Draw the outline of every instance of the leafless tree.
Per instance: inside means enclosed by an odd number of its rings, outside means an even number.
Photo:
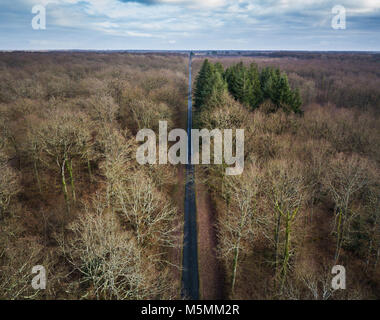
[[[114,101],[112,97],[108,95],[103,95],[101,94],[94,97],[89,100],[89,113],[93,121],[95,121],[100,124],[104,123],[107,124],[111,124],[115,121],[119,111],[119,107]]]
[[[346,156],[342,154],[338,154],[338,156],[330,162],[324,183],[326,188],[335,204],[335,221],[333,231],[336,236],[336,241],[335,260],[338,261],[341,249],[351,225],[353,217],[358,213],[353,211],[351,206],[355,196],[368,182],[368,177],[367,170],[368,164],[367,160],[355,155],[350,156]]]
[[[149,256],[149,252],[140,248],[132,232],[123,230],[116,215],[110,210],[102,197],[98,194],[90,204],[86,205],[83,213],[68,228],[73,232],[65,242],[60,241],[65,254],[74,267],[82,273],[82,280],[91,284],[97,298],[112,299],[149,299],[169,297],[171,285],[165,272],[159,275],[154,258]]]
[[[247,251],[247,242],[249,238],[257,236],[258,218],[256,212],[257,198],[257,194],[259,190],[260,182],[260,177],[258,168],[253,165],[246,169],[244,175],[240,177],[236,177],[230,176],[225,179],[226,186],[225,187],[230,195],[230,201],[229,210],[224,214],[220,214],[218,227],[219,231],[219,251],[222,259],[226,261],[227,267],[231,269],[232,274],[231,281],[231,294],[234,294],[237,275],[237,271],[239,263],[239,254]]]
[[[0,219],[10,206],[11,200],[20,190],[19,177],[16,171],[7,164],[7,159],[4,153],[0,149],[0,173],[1,171],[0,180]]]
[[[290,258],[292,255],[291,237],[293,230],[293,225],[300,212],[303,201],[304,184],[302,175],[299,172],[297,163],[291,163],[281,160],[274,160],[269,163],[267,167],[267,184],[266,191],[273,216],[272,223],[274,227],[274,240],[273,238],[275,258],[274,265],[276,273],[280,267],[279,275],[281,279],[280,291],[281,291],[286,279],[290,263]],[[280,250],[281,246],[283,251],[280,257]]]
[[[21,236],[20,229],[2,221],[0,228],[0,299],[14,300],[21,299],[35,299],[41,296],[43,290],[34,290],[31,285],[31,282],[34,275],[32,273],[32,267],[39,264],[42,254],[43,247],[33,238],[29,237],[27,238]]]
[[[103,130],[98,134],[94,147],[94,158],[100,162],[99,166],[103,175],[105,176],[105,180],[107,200],[108,207],[115,197],[115,194],[118,184],[124,184],[128,176],[128,170],[133,170],[134,165],[132,160],[133,158],[134,142],[128,137],[128,131],[121,132],[109,126],[104,126]]]
[[[175,246],[176,242],[174,235],[178,227],[175,223],[176,211],[175,207],[168,202],[163,195],[156,190],[152,181],[149,177],[145,176],[140,172],[130,177],[127,185],[118,185],[115,201],[116,207],[126,221],[131,224],[137,238],[139,245],[146,245],[156,243],[160,246]]]
[[[73,171],[73,160],[81,157],[86,151],[90,142],[90,134],[88,129],[89,125],[86,116],[80,113],[75,113],[64,110],[57,110],[52,112],[49,119],[42,121],[41,126],[34,129],[32,133],[37,138],[36,143],[40,145],[36,148],[42,149],[43,154],[41,159],[45,164],[50,165],[49,160],[57,165],[61,178],[62,188],[67,207],[69,211],[69,201],[68,190],[66,180],[66,174],[65,170],[67,169],[69,175],[73,201],[76,201],[76,195]]]
[[[373,269],[376,269],[379,260],[380,248],[380,193],[378,188],[373,187],[369,189],[367,202],[366,209],[368,225],[366,227],[365,231],[369,240],[368,245],[368,250],[366,256],[366,268],[368,269],[372,263]]]

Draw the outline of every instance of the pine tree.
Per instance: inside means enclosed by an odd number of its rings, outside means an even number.
[[[222,77],[223,77],[224,73],[224,69],[223,65],[219,62],[218,62],[216,63],[215,63],[214,67],[217,72],[219,72]]]
[[[239,87],[238,78],[238,73],[237,66],[235,65],[226,70],[225,74],[225,78],[227,82],[228,86],[228,89],[232,96],[237,100],[238,98],[238,92],[237,88]]]
[[[223,77],[224,70],[222,65],[218,63],[214,65],[206,59],[203,64],[201,69],[198,75],[196,83],[195,96],[195,105],[199,111],[210,107],[210,101],[212,98],[212,103],[218,102],[223,92],[227,89],[227,85]]]
[[[302,101],[298,90],[293,91],[290,87],[288,80],[287,75],[281,72],[278,68],[275,69],[268,67],[263,69],[260,75],[260,79],[263,99],[268,100],[269,98],[276,107],[273,111],[280,109],[282,109],[286,112],[290,112],[301,113],[301,109]]]
[[[195,97],[194,101],[195,107],[200,108],[204,105],[207,99],[211,95],[212,91],[212,78],[213,68],[211,63],[206,59],[203,64],[199,73],[196,80]]]
[[[249,72],[242,62],[238,63],[238,64],[231,67],[227,69],[226,74],[226,79],[228,84],[228,88],[233,97],[240,102],[245,105],[250,105],[252,98],[253,92],[253,88],[252,83]]]
[[[263,97],[264,100],[269,99],[273,100],[273,94],[274,90],[273,87],[275,80],[276,75],[275,74],[274,69],[270,67],[265,67],[262,71],[260,75],[260,80]]]
[[[215,65],[214,68],[211,79],[212,83],[211,93],[206,102],[203,108],[209,108],[214,105],[221,103],[221,96],[222,98],[224,92],[228,90],[227,88],[227,84],[223,77],[223,76],[216,67]]]
[[[299,89],[296,89],[296,90],[292,92],[292,98],[291,96],[290,106],[292,107],[292,111],[299,114],[302,114],[301,105],[302,107],[302,100],[300,94]]]
[[[249,71],[248,71],[251,84],[251,91],[249,95],[249,104],[253,110],[259,106],[259,105],[263,100],[263,95],[261,87],[259,71],[257,65],[253,63],[250,66]]]
[[[256,64],[252,63],[248,68],[241,62],[230,67],[224,71],[223,65],[220,63],[212,64],[206,59],[203,64],[197,78],[195,94],[195,105],[199,110],[209,108],[216,104],[221,103],[220,98],[226,90],[239,102],[253,110],[258,107],[266,100],[271,106],[266,112],[275,112],[280,109],[289,112],[302,113],[301,109],[302,101],[298,90],[292,90],[286,74],[281,72],[279,68],[268,67],[264,68],[260,73]]]

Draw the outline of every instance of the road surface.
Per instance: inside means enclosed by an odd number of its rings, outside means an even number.
[[[188,163],[186,167],[185,204],[184,216],[184,235],[183,256],[182,267],[183,265],[182,278],[182,290],[181,294],[183,298],[195,300],[199,300],[199,285],[198,262],[197,231],[195,194],[194,179],[194,167],[191,163],[192,151],[191,131],[192,125],[192,80],[191,73],[192,69],[191,60],[192,57],[190,53],[189,58],[189,81],[188,104],[188,120],[187,124],[188,144]]]

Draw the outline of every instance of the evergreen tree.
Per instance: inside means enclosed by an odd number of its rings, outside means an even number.
[[[211,93],[206,102],[204,106],[204,108],[208,108],[213,105],[220,103],[221,103],[221,98],[224,92],[227,91],[227,85],[223,77],[223,74],[218,71],[221,69],[217,69],[217,66],[214,66],[211,79],[212,84]]]
[[[251,84],[251,90],[249,98],[249,104],[253,110],[254,109],[257,108],[263,100],[263,93],[261,88],[260,77],[258,68],[256,64],[252,63],[250,66],[249,71],[248,71]]]
[[[273,68],[269,67],[265,67],[262,71],[260,75],[260,80],[263,97],[263,99],[271,99],[272,101],[274,89],[273,88],[276,76]]]
[[[219,62],[218,62],[216,63],[215,63],[214,67],[217,72],[219,72],[222,77],[223,77],[224,73],[224,69],[223,65]]]
[[[252,82],[248,71],[241,61],[240,63],[231,67],[227,69],[226,74],[226,79],[228,84],[228,88],[233,97],[240,102],[245,105],[250,105],[250,101],[252,100],[253,91]]]
[[[256,64],[252,63],[248,68],[241,62],[230,67],[225,71],[221,63],[212,64],[206,59],[204,62],[197,78],[195,93],[195,106],[203,109],[209,108],[217,103],[221,103],[220,98],[224,91],[228,90],[235,100],[252,109],[255,109],[265,101],[272,107],[266,108],[268,112],[275,112],[279,109],[289,112],[301,113],[301,107],[302,103],[299,91],[291,89],[288,79],[286,74],[281,72],[278,68],[268,67],[264,68],[260,73]]]
[[[302,100],[300,94],[299,89],[296,89],[296,90],[292,92],[292,95],[290,103],[291,106],[293,111],[294,112],[298,114],[302,114],[301,105],[302,107]]]
[[[203,64],[199,73],[196,80],[195,94],[194,101],[195,107],[200,108],[202,107],[212,92],[212,81],[213,67],[211,63],[210,63],[208,59],[206,59],[203,63]]]
[[[302,113],[300,108],[302,104],[301,98],[298,90],[294,91],[290,88],[289,82],[286,74],[280,72],[278,68],[274,69],[270,67],[268,67],[262,70],[260,77],[263,99],[270,99],[276,107],[274,111],[278,110],[280,108],[287,112]]]
[[[213,103],[218,102],[221,95],[222,95],[223,91],[227,90],[227,86],[225,81],[223,77],[224,70],[222,65],[218,63],[214,65],[206,59],[203,64],[199,73],[196,81],[195,96],[195,105],[200,112],[203,109],[208,108],[209,106],[210,99],[213,99]]]
[[[291,92],[287,77],[285,74],[281,74],[280,70],[276,69],[274,75],[275,73],[275,76],[273,80],[273,85],[271,94],[273,103],[280,107],[287,104],[291,99]]]
[[[225,73],[225,78],[227,82],[229,92],[230,92],[232,96],[236,99],[238,99],[237,87],[239,86],[238,79],[237,80],[238,76],[237,73],[238,73],[236,64],[227,69]]]

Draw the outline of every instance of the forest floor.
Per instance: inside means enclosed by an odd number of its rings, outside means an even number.
[[[215,300],[224,299],[224,286],[223,271],[217,256],[216,247],[217,249],[217,239],[215,225],[216,219],[210,196],[206,186],[202,183],[202,179],[199,173],[196,178],[196,204],[197,212],[198,234],[198,249],[199,271],[200,293],[200,299]]]
[[[170,252],[170,261],[172,264],[172,279],[178,279],[178,284],[175,285],[178,286],[178,296],[175,297],[175,299],[180,299],[181,283],[182,254],[183,234],[184,207],[183,205],[184,201],[184,192],[185,194],[184,185],[184,166],[178,166],[177,171],[177,184],[173,193],[173,199],[175,199],[176,206],[178,209],[177,220],[176,218],[175,224],[179,226],[175,234],[177,241],[175,245]]]

